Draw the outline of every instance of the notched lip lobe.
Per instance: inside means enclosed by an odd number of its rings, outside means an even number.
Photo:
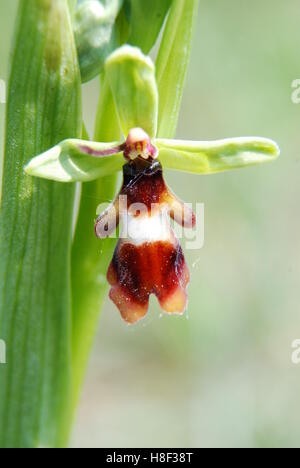
[[[167,314],[183,315],[186,310],[188,301],[187,288],[190,278],[189,271],[179,242],[172,243],[165,241],[147,242],[139,246],[120,241],[118,245],[109,268],[108,279],[111,286],[110,297],[118,308],[124,320],[132,325],[146,316],[149,308],[149,300],[152,295],[156,296],[163,311]]]

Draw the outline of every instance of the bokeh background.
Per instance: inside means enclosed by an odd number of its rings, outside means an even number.
[[[292,81],[300,77],[300,6],[298,0],[201,0],[192,56],[177,136],[187,139],[213,139],[233,136],[258,135],[274,138],[281,145],[282,157],[270,165],[210,176],[196,176],[169,172],[166,176],[170,185],[185,201],[205,203],[205,245],[201,250],[186,252],[192,275],[189,310],[184,317],[162,317],[154,299],[147,319],[134,327],[127,327],[109,301],[105,302],[91,358],[72,440],[73,447],[300,447],[299,409],[300,399],[300,367],[291,363],[291,342],[300,336],[300,209],[300,106],[291,103]],[[6,79],[9,52],[17,0],[0,0],[0,79]],[[84,87],[84,112],[88,127],[92,128],[98,85],[95,81]],[[1,130],[1,152],[3,144],[4,106],[0,104]]]

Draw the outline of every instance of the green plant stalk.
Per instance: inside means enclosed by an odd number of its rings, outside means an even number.
[[[190,59],[193,36],[198,9],[199,4],[199,0],[173,0],[166,24],[159,51],[156,63],[156,76],[159,93],[159,113],[158,136],[164,138],[173,138],[176,132],[183,92]]]
[[[96,217],[97,206],[102,203],[110,202],[115,198],[118,176],[112,175],[82,185],[81,202],[72,252],[72,282],[73,316],[72,350],[73,370],[73,406],[75,410],[84,376],[87,361],[96,331],[102,304],[108,289],[106,274],[113,252],[116,243],[115,239],[100,240],[96,238],[94,230],[94,221]],[[118,140],[120,136],[120,130],[110,89],[106,79],[102,77],[101,82],[101,93],[98,107],[94,141],[107,141]]]
[[[106,240],[100,241],[95,238],[92,223],[95,218],[95,206],[100,202],[111,200],[115,197],[116,178],[112,176],[93,182],[83,184],[81,205],[73,248],[72,261],[73,319],[73,367],[74,409],[77,403],[88,357],[97,325],[101,306],[108,289],[106,278],[106,272],[116,242]],[[197,12],[198,0],[174,0],[163,36],[159,52],[157,75],[159,79],[161,105],[159,118],[160,126],[160,134],[166,131],[165,137],[171,137],[175,133],[189,60],[193,34],[193,29]],[[113,141],[118,139],[119,135],[118,120],[115,111],[113,100],[106,81],[104,85],[99,105],[96,127],[95,141]],[[177,63],[182,59],[183,63]]]
[[[0,337],[6,341],[7,351],[7,364],[0,367],[0,447],[61,447],[66,444],[68,435],[68,424],[71,414],[70,394],[71,390],[71,320],[70,297],[70,252],[74,195],[74,184],[68,186],[25,176],[23,170],[24,164],[33,156],[45,150],[65,138],[80,136],[81,121],[80,96],[80,77],[67,0],[20,0],[10,76],[7,112],[6,143],[3,178],[3,187],[0,220]]]

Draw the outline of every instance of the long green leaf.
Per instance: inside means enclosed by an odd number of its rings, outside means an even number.
[[[159,93],[159,110],[158,137],[169,138],[174,137],[177,125],[182,97],[190,56],[195,22],[197,15],[199,0],[173,0],[166,25],[163,35],[156,63],[156,75]]]
[[[258,164],[270,161],[279,156],[280,151],[277,144],[271,140],[257,137],[252,138],[243,137],[216,141],[198,142],[158,139],[153,141],[159,150],[159,157],[164,167],[181,171],[199,174],[210,174]]]
[[[71,27],[67,0],[20,0],[15,43],[13,51],[8,98],[5,160],[4,164],[2,201],[0,217],[0,337],[7,342],[7,364],[0,367],[0,447],[57,447],[66,445],[70,409],[71,355],[70,276],[70,250],[74,192],[74,185],[66,186],[25,176],[22,167],[35,154],[41,153],[62,139],[80,136],[80,79]]]

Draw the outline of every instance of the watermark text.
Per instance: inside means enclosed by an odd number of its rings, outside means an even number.
[[[300,364],[300,339],[295,339],[292,343],[292,349],[295,351],[293,351],[291,356],[291,360],[293,364],[298,365]]]
[[[2,364],[6,364],[6,345],[5,341],[0,339],[0,365]]]
[[[108,207],[103,204],[99,205],[97,209],[96,233],[98,237],[102,238],[111,237],[116,238],[117,235],[121,239],[128,239],[138,244],[146,242],[167,241],[173,239],[173,230],[171,226],[171,220],[174,220],[174,230],[177,238],[186,240],[186,250],[200,250],[204,245],[204,203],[197,203],[195,211],[191,203],[176,203],[173,205],[166,203],[154,203],[149,207],[141,203],[128,204],[128,200],[126,195],[120,195],[117,201]],[[120,223],[121,228],[118,234],[117,233],[117,228]]]
[[[5,104],[6,102],[6,84],[4,80],[2,79],[0,79],[0,104]]]
[[[300,104],[300,79],[296,79],[292,82],[291,86],[293,90],[291,95],[291,99],[292,103],[297,105]]]

